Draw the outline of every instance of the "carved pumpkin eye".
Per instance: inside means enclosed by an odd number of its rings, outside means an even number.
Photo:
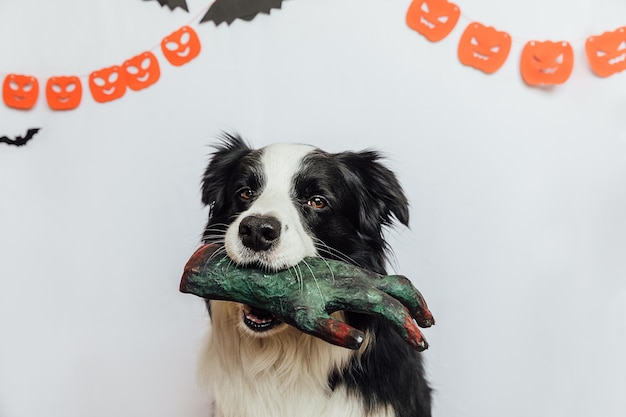
[[[186,31],[181,35],[180,40],[180,44],[186,46],[189,42],[191,40],[191,36],[189,32]]]
[[[313,196],[307,201],[307,205],[315,209],[320,209],[324,208],[328,206],[328,202],[327,201],[324,197],[320,196]]]
[[[141,63],[141,67],[143,70],[147,70],[152,64],[152,60],[148,57],[146,57]]]

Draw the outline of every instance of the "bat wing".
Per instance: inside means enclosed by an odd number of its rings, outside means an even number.
[[[15,139],[11,139],[6,136],[0,137],[0,142],[6,143],[10,145],[19,146],[23,146],[29,141],[39,132],[40,128],[30,128],[26,133],[25,137],[20,136],[16,136]]]
[[[201,22],[212,21],[217,25],[225,22],[230,25],[234,20],[239,19],[250,21],[259,13],[264,13],[269,14],[271,10],[276,8],[280,9],[282,5],[282,0],[216,0],[201,20]]]
[[[171,9],[169,10],[173,10],[178,7],[179,7],[188,12],[188,7],[186,3],[186,0],[158,0],[158,3],[162,6],[167,6]],[[143,0],[146,1],[151,1],[149,0]]]

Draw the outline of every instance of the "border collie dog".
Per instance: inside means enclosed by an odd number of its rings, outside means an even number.
[[[395,175],[381,164],[379,154],[373,151],[328,153],[311,146],[298,144],[277,144],[254,150],[239,136],[224,135],[203,175],[202,201],[210,207],[209,218],[203,237],[204,242],[220,243],[228,256],[237,264],[259,266],[272,270],[291,268],[309,255],[348,262],[385,275],[387,246],[382,230],[396,220],[408,226],[408,202]],[[365,332],[366,338],[357,351],[336,346],[301,332],[264,311],[234,302],[210,301],[208,305],[212,324],[210,337],[202,355],[201,375],[214,395],[214,414],[221,417],[431,417],[430,389],[425,378],[420,353],[414,350],[386,324],[374,316],[340,311],[340,319]]]

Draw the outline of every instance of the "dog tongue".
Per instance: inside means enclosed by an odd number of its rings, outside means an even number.
[[[245,311],[249,315],[255,316],[256,317],[261,320],[276,320],[277,318],[275,315],[265,310],[253,307],[247,307]]]

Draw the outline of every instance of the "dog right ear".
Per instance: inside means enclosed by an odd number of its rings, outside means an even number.
[[[238,164],[244,156],[252,150],[246,142],[238,135],[232,135],[224,132],[220,138],[220,143],[214,147],[216,150],[212,154],[211,160],[204,173],[202,180],[202,201],[204,205],[211,206],[211,213],[218,213],[228,199],[226,195],[229,182]]]

